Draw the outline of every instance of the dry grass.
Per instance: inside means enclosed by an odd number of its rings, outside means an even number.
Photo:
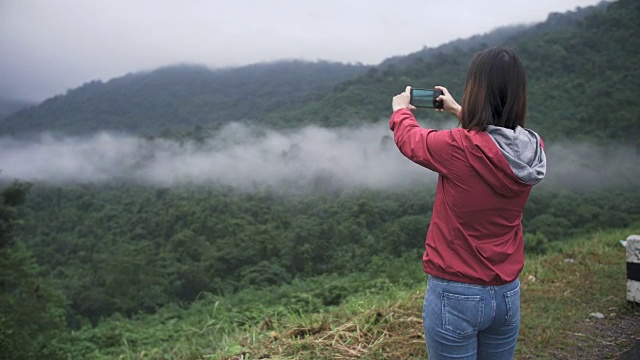
[[[247,358],[255,359],[266,358],[289,359],[404,359],[425,357],[426,353],[424,336],[422,332],[421,306],[423,294],[415,293],[406,301],[400,301],[386,306],[382,304],[363,311],[356,315],[344,318],[351,311],[343,308],[332,313],[314,316],[310,324],[303,326],[292,324],[287,329],[286,325],[280,329],[269,329],[263,325],[258,327],[262,340],[258,343],[252,344],[252,336],[247,335],[242,342],[246,347]]]

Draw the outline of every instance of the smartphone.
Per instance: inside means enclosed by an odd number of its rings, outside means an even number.
[[[410,104],[418,108],[425,108],[442,109],[443,105],[442,101],[435,100],[444,93],[440,90],[434,89],[415,88],[411,88],[410,97]]]

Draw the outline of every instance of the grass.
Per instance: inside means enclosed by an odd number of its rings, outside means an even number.
[[[179,359],[184,360],[207,359],[232,360],[244,353],[244,359],[427,359],[421,314],[426,279],[413,259],[396,263],[383,262],[376,270],[380,278],[368,279],[360,273],[344,278],[332,278],[317,282],[238,294],[236,300],[212,298],[208,301],[196,302],[188,309],[169,309],[135,320],[111,320],[95,329],[78,333],[77,340],[113,339],[107,347],[97,346],[92,358],[151,359]],[[624,230],[600,232],[555,244],[547,255],[528,257],[521,276],[521,327],[515,359],[615,359],[640,340],[640,306],[633,306],[626,301],[626,267],[625,250],[617,241],[632,233],[640,233],[640,225]],[[269,308],[269,297],[288,292],[296,293],[312,287],[337,281],[363,289],[334,307],[303,306]],[[589,314],[597,312],[605,315],[604,319],[597,319]],[[233,307],[223,301],[244,305]]]
[[[626,270],[625,249],[618,243],[617,239],[624,239],[632,231],[619,231],[595,234],[588,238],[579,239],[563,245],[549,255],[532,259],[526,265],[522,275],[522,315],[523,323],[519,340],[519,358],[575,359],[580,358],[614,358],[640,339],[640,307],[631,306],[626,300]],[[604,319],[592,318],[591,313],[599,313],[606,315]],[[638,233],[637,227],[633,232]]]
[[[549,255],[529,257],[520,277],[522,286],[522,322],[516,355],[516,359],[615,359],[640,340],[640,307],[626,303],[626,274],[625,249],[617,242],[629,234],[640,232],[640,227],[631,229],[603,232],[561,243],[552,250]],[[411,291],[391,292],[374,297],[355,298],[327,314],[311,315],[281,323],[276,327],[259,332],[258,340],[248,341],[246,335],[239,334],[238,341],[246,352],[245,359],[271,358],[276,359],[427,359],[421,317],[423,289],[418,288]],[[589,314],[597,312],[604,314],[605,319],[597,319]],[[232,359],[221,355],[220,359]]]

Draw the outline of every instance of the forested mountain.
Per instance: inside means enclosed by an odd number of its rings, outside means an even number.
[[[587,138],[608,141],[612,139],[637,144],[640,137],[638,118],[640,111],[640,42],[640,1],[620,0],[592,13],[581,20],[568,21],[569,26],[559,26],[564,15],[553,14],[547,21],[504,40],[501,44],[513,48],[520,54],[528,74],[529,82],[529,101],[528,126],[540,131],[544,137],[551,139],[566,138]],[[479,44],[465,49],[457,47],[447,52],[426,53],[421,57],[413,56],[413,61],[404,67],[390,64],[384,68],[372,68],[363,76],[343,83],[322,99],[293,112],[273,114],[267,119],[274,124],[298,124],[302,122],[312,122],[332,126],[359,121],[377,121],[388,116],[391,97],[409,85],[425,87],[439,84],[447,87],[458,100],[462,97],[466,68],[474,53],[487,47],[487,44]],[[419,111],[418,117],[437,116],[433,112]],[[571,20],[576,16],[569,13]]]
[[[0,134],[20,134],[46,131],[70,134],[89,133],[102,130],[112,130],[154,135],[166,129],[191,129],[199,125],[213,126],[232,121],[261,119],[266,113],[293,109],[316,98],[319,93],[328,91],[337,84],[364,73],[369,67],[362,65],[348,65],[329,62],[281,61],[270,63],[264,63],[235,68],[213,70],[203,66],[189,65],[170,66],[153,71],[131,74],[105,82],[93,81],[59,96],[46,100],[40,105],[18,113],[0,124]]]
[[[576,22],[583,20],[585,17],[597,11],[601,11],[607,7],[608,3],[604,1],[597,5],[584,8],[578,8],[573,11],[569,11],[565,13],[552,13],[544,23],[533,25],[512,25],[498,28],[484,34],[472,36],[468,38],[454,40],[434,48],[430,48],[426,47],[421,50],[411,54],[403,56],[397,56],[387,59],[380,64],[381,69],[390,65],[399,66],[406,66],[411,64],[419,59],[425,60],[454,50],[467,50],[475,48],[479,45],[484,44],[488,46],[496,46],[502,44],[510,38],[528,30],[530,33],[538,31],[562,31],[575,26]]]
[[[459,100],[462,94],[466,67],[475,52],[497,44],[513,47],[521,55],[528,73],[530,94],[528,126],[540,131],[545,138],[597,139],[606,142],[612,139],[637,144],[639,136],[636,116],[640,111],[640,72],[638,64],[640,52],[639,2],[631,0],[620,0],[562,14],[551,14],[546,22],[532,26],[516,26],[499,29],[491,33],[454,41],[434,49],[426,49],[406,56],[394,57],[375,67],[326,63],[284,62],[213,71],[197,66],[168,67],[148,73],[132,74],[105,83],[93,82],[46,101],[40,106],[16,114],[0,125],[0,134],[17,134],[26,132],[53,131],[68,133],[85,133],[100,130],[116,130],[156,135],[163,130],[191,130],[195,126],[214,127],[230,121],[258,122],[276,127],[295,127],[310,123],[330,126],[377,121],[388,116],[390,99],[407,85],[422,86],[445,85]],[[421,110],[419,117],[444,116]]]

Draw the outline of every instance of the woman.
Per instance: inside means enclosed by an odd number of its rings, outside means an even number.
[[[518,276],[524,265],[522,212],[532,187],[544,178],[546,170],[546,161],[541,138],[534,132],[524,128],[527,103],[526,73],[520,59],[511,49],[491,48],[475,55],[468,70],[462,106],[458,105],[445,87],[436,87],[444,92],[439,98],[445,110],[458,117],[461,127],[442,131],[421,128],[410,111],[415,109],[410,103],[410,88],[393,98],[390,127],[399,150],[411,160],[439,174],[435,200],[423,258],[423,269],[429,276],[423,311],[424,330],[430,359],[513,359],[520,322],[520,289]]]

